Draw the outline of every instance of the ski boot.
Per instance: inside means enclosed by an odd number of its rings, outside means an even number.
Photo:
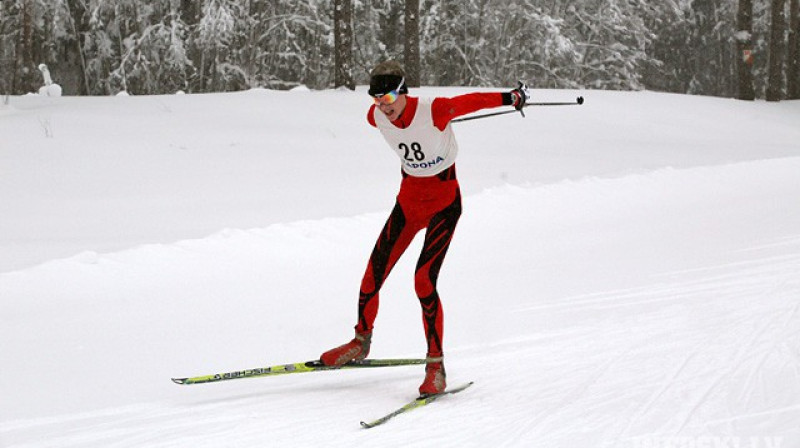
[[[369,353],[372,333],[370,332],[359,333],[357,332],[354,339],[347,343],[323,353],[320,358],[321,362],[328,366],[340,366],[346,363],[354,360],[359,361],[365,359]]]
[[[419,388],[420,396],[427,396],[441,393],[445,391],[446,387],[446,373],[442,357],[437,358],[428,358],[428,362],[426,365],[426,373],[425,380]]]

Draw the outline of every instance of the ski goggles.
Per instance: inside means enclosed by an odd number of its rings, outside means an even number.
[[[388,93],[375,95],[373,99],[376,106],[385,105],[390,105],[397,101],[399,95],[399,91],[402,87],[404,83],[404,78],[402,78],[398,86],[394,89]]]

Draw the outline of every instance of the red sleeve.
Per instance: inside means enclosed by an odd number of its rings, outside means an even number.
[[[374,103],[373,105],[370,106],[370,107],[367,114],[367,120],[371,126],[376,127],[377,127],[377,125],[374,118],[374,112],[376,107]]]
[[[471,93],[457,96],[450,98],[436,98],[432,103],[432,115],[434,124],[438,129],[443,130],[452,119],[461,116],[478,111],[482,109],[497,107],[503,105],[503,98],[502,93],[493,93]]]

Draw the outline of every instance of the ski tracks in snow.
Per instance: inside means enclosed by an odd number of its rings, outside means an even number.
[[[566,360],[561,366],[553,360],[542,361],[542,368],[551,370],[551,378],[537,378],[549,387],[556,387],[559,399],[549,404],[547,391],[534,392],[529,414],[519,412],[514,431],[518,440],[533,440],[564,446],[565,441],[611,447],[640,445],[656,438],[705,437],[737,437],[744,441],[751,437],[778,437],[786,443],[800,441],[800,431],[791,429],[800,417],[800,288],[800,239],[787,239],[779,243],[751,248],[748,260],[686,271],[666,273],[657,285],[578,296],[553,304],[540,305],[519,310],[524,313],[539,314],[588,331],[566,332],[563,340],[553,344],[551,355]],[[586,434],[574,434],[575,419],[585,422]],[[571,372],[567,383],[562,376],[565,371]],[[559,428],[571,428],[567,434]],[[544,385],[530,384],[533,389]]]
[[[122,345],[138,334],[143,342],[126,352],[109,342],[99,346],[86,379],[69,373],[84,371],[76,359],[56,376],[40,372],[58,363],[49,353],[34,370],[20,367],[9,377],[76,380],[73,396],[110,394],[123,387],[147,396],[148,404],[83,414],[0,423],[0,444],[15,447],[208,447],[262,444],[353,446],[490,446],[636,448],[669,437],[780,437],[784,448],[800,445],[800,279],[800,235],[794,234],[798,217],[781,204],[752,211],[777,191],[786,204],[795,200],[797,159],[640,175],[614,180],[572,182],[539,188],[505,190],[491,197],[471,198],[474,216],[499,216],[496,222],[465,221],[464,244],[473,256],[453,254],[447,265],[470,281],[443,284],[448,315],[448,379],[451,385],[475,380],[473,388],[368,432],[361,431],[357,421],[377,416],[411,399],[422,375],[419,369],[373,372],[345,372],[177,389],[155,364],[168,363],[181,350],[164,350],[162,328],[173,345],[202,353],[174,365],[233,362],[235,351],[283,356],[298,351],[318,353],[320,341],[333,339],[334,332],[322,327],[350,301],[322,305],[317,295],[344,296],[344,291],[331,292],[332,278],[362,268],[362,255],[338,254],[369,226],[357,218],[287,226],[101,257],[89,266],[67,261],[4,277],[7,290],[41,302],[10,315],[28,330],[51,313],[75,320],[74,328],[100,330]],[[393,355],[415,346],[398,343],[409,324],[386,309],[403,300],[399,288],[388,284],[380,335],[397,344]],[[134,289],[127,301],[112,302],[121,313],[90,313],[96,305],[85,296],[124,288]],[[297,322],[302,313],[319,324],[270,348],[269,338],[282,333],[277,322]],[[107,383],[105,364],[112,360],[131,364],[123,378],[136,378],[135,384]],[[280,286],[301,267],[328,274],[328,283],[310,284],[304,276]],[[220,332],[199,340],[175,330],[187,331],[200,320]],[[61,347],[57,338],[43,339],[58,329],[49,325],[32,347],[40,351]],[[266,289],[287,299],[254,308]],[[771,187],[750,199],[737,197],[745,181],[747,189]],[[53,285],[58,285],[66,301],[51,311]],[[217,294],[203,294],[206,288],[231,294],[221,309]],[[269,265],[269,259],[294,259],[297,266]],[[126,320],[148,324],[149,330],[141,335]],[[38,394],[63,390],[42,382]],[[171,274],[148,283],[156,269]],[[79,304],[87,316],[66,313]],[[36,351],[19,350],[19,361]],[[331,265],[330,259],[347,264],[347,269]],[[774,224],[764,238],[761,225]],[[365,219],[379,226],[383,217]],[[697,222],[712,228],[700,232]],[[264,318],[276,323],[262,328]]]

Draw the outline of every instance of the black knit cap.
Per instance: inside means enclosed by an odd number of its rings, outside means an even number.
[[[371,77],[370,87],[368,92],[370,96],[377,97],[384,95],[394,90],[398,90],[398,93],[403,94],[407,94],[408,90],[403,77],[394,75],[379,75]]]
[[[370,82],[369,95],[374,97],[384,95],[396,89],[399,94],[408,94],[408,89],[404,79],[405,74],[401,65],[397,61],[389,60],[379,64],[374,68],[370,74]]]

